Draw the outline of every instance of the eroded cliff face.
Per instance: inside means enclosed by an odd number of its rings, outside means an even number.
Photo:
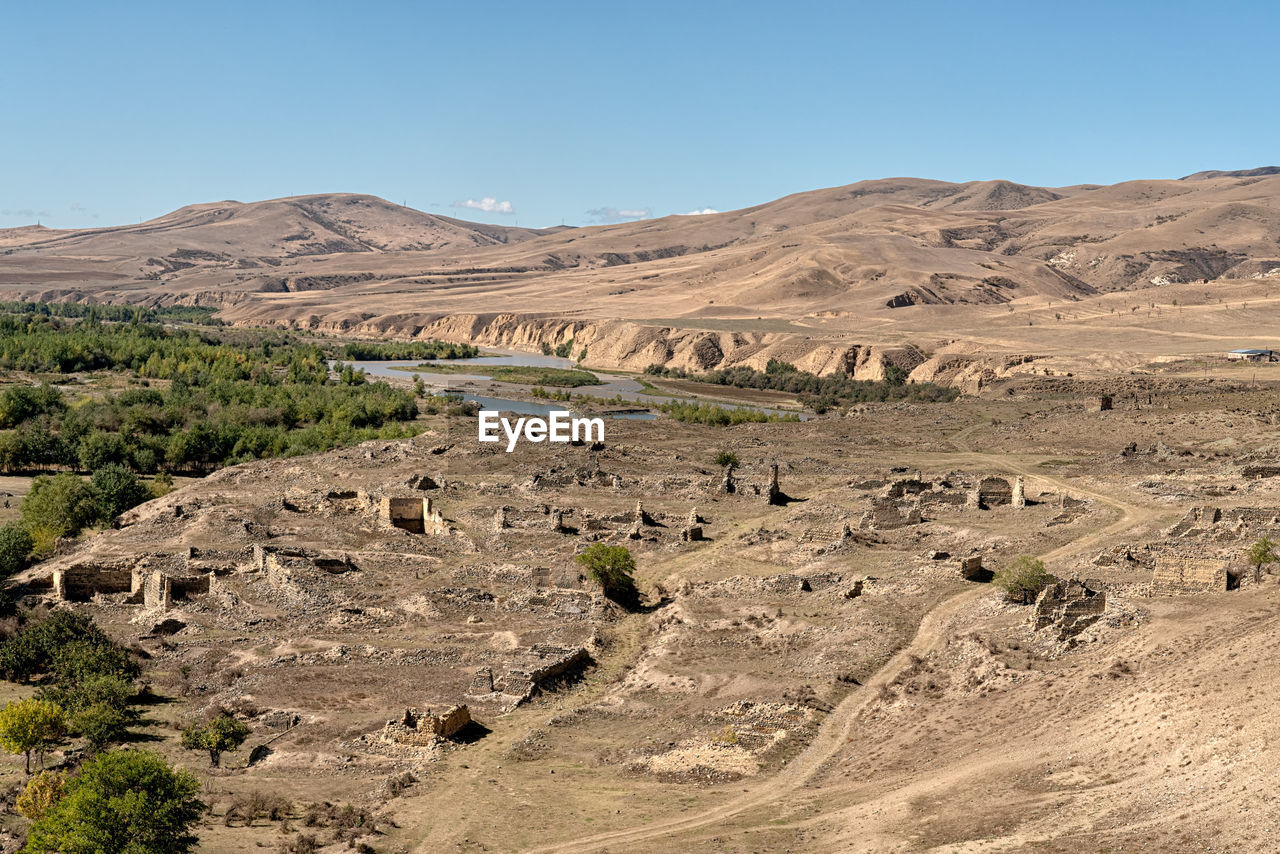
[[[912,345],[894,346],[852,343],[832,337],[818,337],[786,332],[733,332],[649,325],[625,320],[585,320],[506,312],[435,315],[412,312],[382,314],[344,310],[263,312],[260,304],[236,292],[203,291],[184,295],[181,299],[154,299],[139,303],[146,305],[181,303],[221,307],[219,318],[234,326],[306,330],[328,334],[405,340],[432,339],[534,353],[571,343],[571,356],[587,367],[639,372],[654,364],[696,373],[741,366],[763,371],[771,359],[789,362],[801,370],[822,376],[842,373],[859,380],[880,381],[891,364],[907,372],[911,381],[936,383],[972,394],[1030,360],[1029,356],[973,352],[943,344],[932,354]],[[86,295],[63,289],[20,294],[21,298],[51,301],[89,301]]]
[[[363,319],[340,315],[237,318],[233,307],[222,315],[228,322],[308,330],[336,334],[409,339],[433,339],[535,353],[569,344],[571,358],[580,359],[585,366],[638,372],[654,364],[696,372],[742,366],[763,371],[772,358],[791,363],[799,369],[819,375],[842,374],[873,381],[884,379],[887,366],[896,365],[910,373],[927,359],[917,348],[856,344],[789,333],[767,332],[735,332],[654,326],[621,320],[577,320],[510,313],[457,314],[435,317],[416,315],[389,315]]]

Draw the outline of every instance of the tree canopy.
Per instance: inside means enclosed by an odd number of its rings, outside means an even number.
[[[173,769],[160,757],[145,751],[117,750],[101,754],[82,765],[79,774],[67,781],[64,795],[31,825],[24,851],[33,854],[185,854],[195,849],[198,839],[191,831],[207,807],[197,797],[199,782],[187,772]]]

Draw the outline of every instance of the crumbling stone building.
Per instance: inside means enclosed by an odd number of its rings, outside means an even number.
[[[1100,582],[1092,580],[1083,581],[1074,579],[1054,582],[1040,592],[1035,602],[1032,620],[1036,631],[1053,626],[1057,628],[1060,640],[1067,640],[1079,634],[1086,628],[1099,620],[1106,610],[1106,595]]]
[[[1153,595],[1170,595],[1218,592],[1229,590],[1230,582],[1226,560],[1218,558],[1165,554],[1157,557],[1150,588]]]
[[[456,736],[469,726],[472,721],[467,705],[455,705],[437,716],[429,709],[422,713],[416,708],[408,708],[401,719],[389,721],[380,733],[383,741],[413,746],[428,747],[443,739],[450,739]]]

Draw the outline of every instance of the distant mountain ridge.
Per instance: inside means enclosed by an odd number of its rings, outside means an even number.
[[[11,296],[156,303],[182,301],[221,305],[234,320],[314,327],[414,330],[445,316],[503,314],[600,320],[666,318],[701,323],[818,317],[889,323],[911,308],[1001,304],[1034,296],[1069,302],[1112,291],[1138,290],[1194,281],[1272,276],[1280,268],[1280,166],[1230,172],[1200,172],[1185,178],[1049,188],[996,180],[957,182],[895,177],[800,193],[735,211],[577,228],[531,229],[482,224],[417,211],[365,194],[322,194],[244,203],[227,201],[192,205],[140,224],[66,231],[32,227],[0,230],[0,288]]]

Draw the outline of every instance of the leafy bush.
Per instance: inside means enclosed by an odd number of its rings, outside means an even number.
[[[726,450],[718,452],[715,456],[715,464],[722,467],[729,466],[739,466],[739,461],[736,453]]]
[[[33,752],[38,753],[43,761],[43,754],[60,740],[65,732],[66,723],[64,711],[54,703],[36,698],[29,698],[10,702],[0,710],[0,746],[9,753],[25,755],[26,772],[30,774],[30,757]]]
[[[9,576],[23,569],[35,545],[33,539],[26,529],[18,524],[10,523],[0,527],[0,578]]]
[[[1004,591],[1009,601],[1024,604],[1031,604],[1043,589],[1056,581],[1055,577],[1046,571],[1044,563],[1035,557],[1028,555],[1020,555],[1014,563],[994,573],[993,583]]]
[[[83,653],[90,648],[104,648],[107,652],[90,654],[89,661],[104,662],[111,668],[111,674],[129,678],[137,674],[137,663],[123,664],[121,658],[128,659],[128,653],[118,646],[95,625],[90,618],[71,610],[57,610],[38,620],[28,623],[19,633],[0,644],[0,669],[9,680],[26,681],[38,674],[53,673],[57,667],[55,663],[61,656],[65,676],[82,682],[92,673],[91,665],[76,663],[70,654],[63,653],[64,648],[73,647],[76,653]]]
[[[65,686],[78,686],[95,677],[108,676],[129,680],[136,678],[140,671],[138,664],[129,652],[108,639],[104,641],[97,639],[81,638],[60,645],[53,655],[52,671],[58,684]]]
[[[796,395],[809,407],[822,411],[841,405],[902,400],[917,402],[948,402],[958,397],[958,391],[931,383],[908,383],[906,370],[894,365],[887,365],[883,381],[856,380],[844,374],[820,376],[799,370],[789,363],[771,359],[763,372],[746,367],[729,368],[700,374],[691,374],[681,369],[669,369],[655,363],[644,370],[646,374],[679,378],[710,384],[743,388],[775,390]]]
[[[246,724],[226,714],[220,714],[204,724],[193,724],[184,729],[181,741],[183,748],[190,750],[202,750],[208,753],[211,767],[219,767],[222,753],[236,751],[248,737],[250,730]]]
[[[597,542],[590,545],[581,553],[575,557],[575,561],[584,566],[589,577],[601,584],[605,596],[615,601],[628,606],[636,604],[640,597],[634,581],[635,561],[628,549],[622,546],[611,546]]]
[[[30,779],[16,800],[14,808],[21,815],[31,821],[36,821],[44,817],[63,796],[67,777],[58,772],[43,771]]]
[[[46,552],[58,538],[73,535],[98,519],[99,509],[95,494],[89,484],[76,475],[65,472],[54,475],[36,477],[21,504],[21,523],[34,539],[37,551]]]
[[[98,519],[103,522],[108,522],[128,510],[152,498],[150,491],[134,472],[122,465],[113,463],[95,470],[91,478],[90,485],[98,510]]]
[[[94,703],[71,715],[68,723],[71,733],[85,738],[92,752],[97,753],[109,746],[123,741],[127,733],[130,719],[126,712],[107,703]]]
[[[436,340],[428,341],[398,342],[368,341],[346,343],[342,351],[342,359],[365,361],[424,359],[449,359],[474,358],[480,355],[480,351],[473,345],[452,343]]]
[[[728,408],[713,404],[678,401],[672,401],[657,404],[655,408],[666,413],[676,421],[705,424],[715,426],[730,426],[747,423],[794,422],[799,420],[798,415],[793,414],[781,415],[747,407]]]
[[[98,854],[185,854],[195,849],[199,839],[191,832],[207,807],[196,797],[201,785],[186,771],[172,769],[159,755],[139,750],[118,750],[102,754],[82,765],[79,774],[66,783],[64,796],[32,824],[24,852],[94,852]]]

